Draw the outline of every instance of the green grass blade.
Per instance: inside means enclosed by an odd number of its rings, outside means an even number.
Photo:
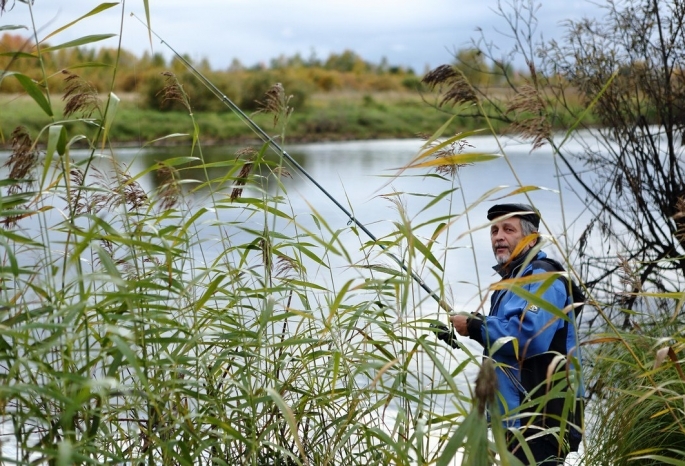
[[[93,9],[89,12],[73,21],[57,29],[46,36],[40,42],[43,43],[53,36],[67,29],[82,20],[89,17],[99,13],[113,7],[119,5],[119,1],[115,3],[103,3],[99,5]]]
[[[78,47],[108,39],[117,35],[115,34],[96,34],[82,37],[77,39],[53,46],[47,47],[41,50],[44,52],[50,52],[62,49],[69,48]]]
[[[2,79],[10,75],[14,76],[27,93],[50,118],[54,115],[50,104],[42,90],[33,80],[24,74],[13,72],[8,72],[3,74]]]

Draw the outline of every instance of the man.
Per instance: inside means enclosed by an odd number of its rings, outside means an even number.
[[[449,317],[458,334],[469,337],[483,345],[485,354],[497,363],[499,409],[505,417],[505,427],[520,429],[526,438],[539,434],[542,429],[559,427],[564,405],[563,394],[569,390],[568,382],[578,381],[580,354],[577,345],[577,334],[572,295],[569,291],[569,282],[565,279],[557,279],[541,294],[541,298],[550,305],[567,313],[569,319],[563,319],[543,308],[528,303],[526,299],[504,289],[495,291],[491,298],[491,308],[488,317],[455,315]],[[539,214],[532,206],[520,204],[500,204],[489,209],[487,216],[491,222],[490,237],[497,264],[494,268],[505,280],[563,269],[557,262],[546,258],[546,254],[535,247],[538,241]],[[559,442],[559,437],[550,434],[528,440],[528,444],[537,464],[551,465],[562,464],[571,443],[571,450],[577,449],[581,433],[566,423],[566,438]],[[538,402],[528,409],[517,409],[531,399],[543,397],[553,387],[558,389],[548,396],[541,409]],[[515,456],[527,464],[525,452],[510,434],[511,441],[509,447]],[[578,400],[572,408],[567,421],[580,426],[581,405]],[[518,340],[518,353],[513,342],[506,343],[490,354],[495,342],[503,337],[512,337]],[[534,295],[545,280],[519,285]],[[559,355],[565,356],[567,361],[559,363]],[[571,375],[565,378],[559,372]]]

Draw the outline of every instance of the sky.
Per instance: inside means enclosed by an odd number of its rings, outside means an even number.
[[[479,37],[478,28],[503,51],[511,47],[511,40],[501,33],[506,30],[506,23],[496,12],[499,2],[509,13],[511,2],[529,4],[524,0],[340,0],[149,0],[151,25],[156,34],[180,53],[190,56],[195,62],[206,58],[214,69],[226,69],[235,58],[245,66],[268,63],[274,58],[299,54],[306,59],[313,55],[324,60],[331,54],[351,50],[368,62],[379,63],[384,57],[389,65],[409,67],[420,73],[452,61],[456,50],[469,47],[471,40]],[[126,0],[107,10],[79,22],[48,40],[52,46],[89,35],[110,33],[118,36],[88,47],[116,47],[121,33],[122,47],[140,56],[146,51],[172,57],[171,52],[155,37],[150,44],[145,26],[135,17],[145,20],[144,0]],[[34,0],[31,10],[25,0],[7,0],[6,11],[0,18],[0,32],[7,26],[21,25],[30,28],[3,31],[28,35],[32,23],[30,9],[41,38],[96,8],[102,2],[86,0]],[[589,0],[544,0],[539,3],[537,33],[549,38],[562,35],[561,24],[566,19],[597,15],[601,10]]]

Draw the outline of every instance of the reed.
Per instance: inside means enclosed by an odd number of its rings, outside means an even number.
[[[62,104],[49,94],[51,75],[38,82],[19,76],[18,80],[48,121],[38,129],[18,129],[12,133],[13,151],[0,184],[2,191],[0,330],[0,423],[6,434],[2,461],[20,464],[233,464],[272,465],[453,464],[460,454],[464,464],[518,464],[506,450],[505,432],[495,414],[490,430],[483,408],[494,401],[492,360],[481,364],[479,354],[449,352],[437,342],[429,325],[437,319],[425,309],[436,309],[409,274],[388,265],[382,250],[352,227],[335,231],[318,212],[294,212],[281,177],[290,175],[286,160],[267,156],[267,146],[249,147],[212,164],[204,160],[202,123],[193,114],[193,101],[175,75],[168,73],[159,95],[186,109],[185,134],[190,143],[186,157],[160,161],[141,173],[131,173],[110,143],[116,136],[120,99],[113,93],[100,100],[89,83],[68,72]],[[397,212],[393,229],[379,240],[412,270],[437,282],[442,297],[446,288],[445,253],[456,238],[448,226],[473,208],[451,197],[471,164],[487,161],[493,155],[466,153],[465,134],[443,137],[452,119],[428,137],[421,153],[396,175],[419,171],[445,187],[438,196],[426,196],[418,212],[426,212],[446,199],[448,210],[420,223],[396,192],[387,196]],[[275,85],[263,99],[263,115],[283,142],[295,117],[286,90]],[[458,80],[446,99],[473,102],[467,83]],[[342,234],[358,237],[359,250],[347,250],[340,239]],[[474,390],[461,388],[454,379],[471,378],[478,372]],[[71,157],[76,144],[90,148],[87,157]],[[216,178],[208,174],[219,166],[225,171]],[[91,16],[114,4],[104,4],[90,12]],[[184,172],[192,171],[195,181],[188,182]],[[533,304],[544,305],[539,297],[531,296]],[[511,195],[537,188],[521,187]],[[41,61],[40,47],[31,52]],[[498,193],[492,189],[480,202]]]

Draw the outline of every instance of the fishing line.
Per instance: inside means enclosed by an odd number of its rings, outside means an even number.
[[[297,170],[312,183],[349,218],[348,225],[353,223],[362,231],[392,259],[397,263],[400,268],[411,276],[413,280],[437,302],[439,306],[448,312],[452,312],[452,308],[431,289],[416,273],[409,269],[403,261],[387,249],[366,226],[362,223],[344,206],[339,202],[291,156],[270,136],[246,114],[229,98],[225,95],[207,78],[169,44],[150,28],[139,18],[135,14],[131,14],[146,27],[150,33],[160,40],[161,44],[167,47],[184,66],[208,89],[240,118],[262,141],[270,146],[272,150],[281,155]]]

